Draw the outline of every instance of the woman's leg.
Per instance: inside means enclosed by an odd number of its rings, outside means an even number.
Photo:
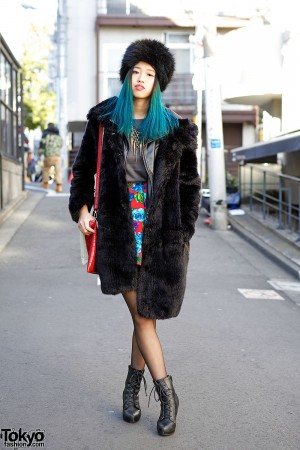
[[[166,377],[166,370],[161,345],[156,332],[155,321],[152,319],[146,318],[142,316],[137,312],[136,297],[136,291],[130,291],[122,294],[126,302],[132,317],[134,328],[134,335],[132,348],[133,350],[132,358],[134,359],[134,363],[143,364],[142,357],[147,365],[153,379],[156,380]],[[142,367],[140,366],[136,368]]]
[[[143,370],[145,366],[145,361],[140,351],[136,340],[135,331],[133,331],[132,339],[132,343],[131,362],[131,366],[139,370]],[[154,328],[156,329],[156,321],[157,320],[153,319]]]
[[[158,433],[162,436],[167,436],[173,434],[176,428],[176,420],[179,404],[179,400],[173,386],[173,381],[171,376],[166,374],[165,364],[161,347],[156,331],[156,322],[152,319],[145,318],[138,314],[136,302],[136,291],[122,293],[132,316],[134,327],[134,331],[132,343],[132,363],[140,364],[139,368],[146,363],[153,379],[155,388],[161,403],[161,409],[159,418],[157,422],[157,427]],[[123,397],[124,401],[123,406],[123,417],[126,421],[135,422],[139,420],[141,413],[139,403],[134,403],[133,400],[137,398],[140,387],[140,382],[136,389],[135,396],[131,394],[130,385],[124,389]],[[130,402],[128,408],[126,401],[129,397]],[[131,406],[132,401],[134,408]]]

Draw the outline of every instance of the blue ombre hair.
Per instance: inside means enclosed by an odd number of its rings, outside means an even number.
[[[171,111],[163,104],[159,82],[156,77],[153,89],[148,110],[147,115],[143,121],[139,133],[139,137],[140,141],[156,140],[164,137],[173,132],[179,125],[179,121],[175,114]],[[112,122],[116,124],[119,133],[124,135],[130,137],[132,131],[133,121],[133,96],[131,80],[132,70],[129,70],[126,76],[117,100],[115,97],[111,99],[112,101],[108,102],[99,118],[104,117],[111,116]]]

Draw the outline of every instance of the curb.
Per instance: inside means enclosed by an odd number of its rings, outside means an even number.
[[[16,202],[9,209],[9,214],[6,215],[4,220],[0,223],[0,253],[2,252],[21,226],[29,216],[35,208],[40,201],[44,198],[45,194],[41,193],[33,193],[26,192],[26,194],[23,198],[22,201]]]
[[[21,192],[19,196],[15,199],[6,207],[0,212],[0,225],[5,222],[14,211],[27,199],[28,195],[28,191],[25,190]]]
[[[287,271],[298,279],[300,279],[300,266],[283,254],[277,250],[273,247],[267,244],[264,240],[260,238],[258,234],[254,234],[252,230],[244,226],[239,223],[231,216],[229,219],[232,229],[249,242],[256,248]],[[269,231],[274,234],[270,229]]]

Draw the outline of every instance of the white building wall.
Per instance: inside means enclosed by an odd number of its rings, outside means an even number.
[[[86,0],[82,1],[74,0],[68,0],[68,26],[67,49],[67,73],[68,81],[67,98],[68,122],[86,120],[86,115],[89,109],[96,104],[96,32],[97,0]]]
[[[295,32],[291,34],[290,38],[286,43],[283,50],[283,80],[284,78],[282,101],[282,132],[285,133],[300,129],[300,67],[299,63],[300,41],[300,32]]]
[[[299,63],[300,41],[300,34],[298,30],[290,34],[290,38],[284,48],[284,60],[283,64],[284,86],[282,98],[282,132],[286,133],[300,129],[300,70]],[[285,153],[282,156],[282,169],[283,173],[300,178],[300,151]],[[292,201],[295,205],[299,203],[299,196],[298,187],[295,186],[295,182],[290,184],[292,190]]]
[[[242,145],[245,146],[251,145],[255,143],[256,141],[256,130],[254,125],[249,123],[243,123],[242,134]]]
[[[276,27],[270,25],[266,25],[259,21],[253,21],[249,26],[232,31],[223,36],[219,36],[219,42],[218,57],[222,74],[222,96],[224,100],[234,99],[235,103],[255,104],[256,99],[248,98],[252,96],[266,96],[269,100],[282,93],[282,59],[281,55],[282,39],[282,35],[281,30]],[[237,101],[237,97],[242,97],[241,101]]]

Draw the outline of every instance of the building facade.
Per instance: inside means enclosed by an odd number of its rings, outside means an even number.
[[[19,64],[10,50],[2,35],[0,33],[0,217],[4,210],[11,204],[23,196],[24,185],[23,184],[23,150],[22,115],[21,76]]]
[[[119,71],[122,56],[129,43],[137,39],[146,38],[158,39],[163,42],[171,49],[176,61],[176,71],[171,83],[163,94],[164,103],[180,115],[194,119],[197,114],[197,93],[193,87],[195,52],[195,45],[190,37],[195,35],[196,25],[194,14],[190,11],[186,11],[180,3],[170,10],[163,2],[148,2],[137,0],[133,3],[123,0],[88,0],[84,3],[68,0],[68,118],[69,142],[69,168],[79,147],[85,125],[86,114],[90,107],[103,100],[118,93],[120,88]],[[237,164],[233,163],[230,154],[231,149],[237,146],[254,142],[256,137],[257,111],[255,107],[242,108],[238,105],[235,110],[231,105],[223,105],[223,116],[224,141],[226,152],[227,170],[230,170],[234,177],[237,173]],[[236,27],[245,25],[245,21],[231,20],[219,17],[217,26],[220,36]],[[203,146],[205,148],[205,114],[203,114],[202,126]]]

